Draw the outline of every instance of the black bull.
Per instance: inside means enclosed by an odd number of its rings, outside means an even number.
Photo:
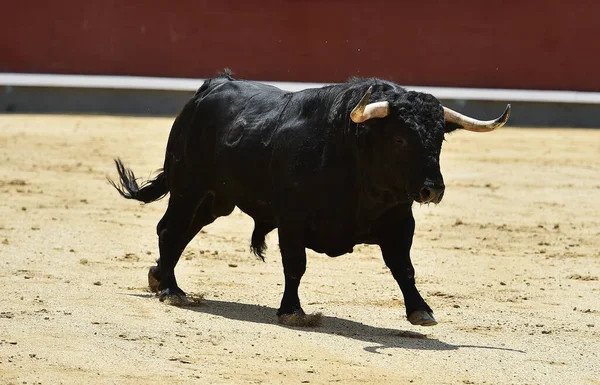
[[[410,252],[415,226],[411,208],[414,201],[439,203],[445,190],[438,159],[445,134],[459,128],[482,132],[491,130],[504,124],[508,118],[510,105],[500,118],[483,123],[443,107],[439,100],[429,94],[407,91],[393,83],[377,79],[353,79],[347,83],[294,92],[286,92],[270,85],[233,79],[227,72],[205,82],[176,118],[169,136],[163,170],[156,178],[139,186],[132,171],[116,160],[120,181],[119,186],[111,182],[125,198],[151,202],[170,194],[168,208],[157,226],[160,256],[157,265],[150,269],[149,281],[152,291],[160,292],[159,299],[186,295],[177,285],[174,269],[185,247],[201,229],[219,217],[229,215],[236,206],[253,218],[255,225],[251,240],[251,250],[262,258],[267,234],[277,228],[286,286],[277,315],[305,315],[298,296],[299,285],[306,268],[306,247],[333,257],[352,252],[354,246],[362,243],[379,245],[385,262],[403,293],[408,320],[415,325],[436,325],[433,313],[416,288]]]

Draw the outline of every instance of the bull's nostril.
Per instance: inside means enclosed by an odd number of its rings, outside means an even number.
[[[423,187],[420,192],[420,196],[422,200],[426,201],[429,200],[432,193],[430,189],[426,187]]]
[[[439,203],[443,197],[444,191],[444,187],[437,187],[423,186],[419,192],[419,198],[421,203],[430,203],[428,202]]]

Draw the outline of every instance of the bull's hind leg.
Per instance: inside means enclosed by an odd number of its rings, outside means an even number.
[[[151,268],[149,274],[149,286],[154,291],[160,291],[160,297],[161,301],[170,296],[185,296],[184,292],[178,287],[174,271],[180,257],[186,246],[203,227],[213,222],[216,217],[213,212],[213,195],[206,194],[172,195],[166,212],[157,227],[160,255],[157,266]]]

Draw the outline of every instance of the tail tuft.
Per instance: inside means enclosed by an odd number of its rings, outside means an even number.
[[[127,168],[120,159],[115,159],[115,162],[119,176],[119,184],[107,177],[108,182],[126,199],[134,199],[145,203],[149,203],[161,199],[169,192],[166,184],[166,180],[164,172],[162,172],[155,178],[149,181],[145,181],[139,186],[132,170]]]

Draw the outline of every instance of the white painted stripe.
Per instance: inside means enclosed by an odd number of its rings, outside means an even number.
[[[83,88],[155,90],[186,91],[195,92],[206,79],[127,76],[86,75],[27,74],[21,73],[0,73],[0,85],[7,86],[50,87]],[[438,87],[404,86],[408,89],[430,93],[441,99],[468,100],[487,100],[491,101],[575,103],[593,104],[600,103],[600,92],[560,91],[501,89]],[[264,81],[263,82],[288,91],[297,91],[309,88],[321,87],[328,83],[275,82]]]

